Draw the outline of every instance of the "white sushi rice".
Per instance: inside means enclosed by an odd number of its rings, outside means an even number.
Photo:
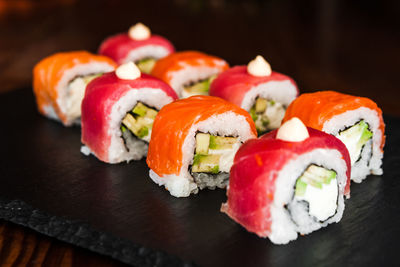
[[[383,134],[379,128],[380,121],[377,111],[364,107],[362,107],[357,109],[348,111],[338,115],[325,122],[322,130],[330,134],[337,136],[340,131],[352,126],[361,120],[364,120],[369,126],[370,131],[373,132],[372,141],[365,144],[361,154],[361,159],[352,166],[351,177],[352,181],[359,183],[363,180],[370,174],[380,175],[384,172],[381,167],[382,163],[383,153],[380,148],[383,136]],[[372,151],[372,157],[370,156]]]
[[[108,129],[108,133],[111,137],[111,143],[108,152],[109,157],[108,161],[111,163],[117,163],[125,161],[138,160],[147,155],[148,144],[145,142],[134,137],[133,135],[124,142],[121,129],[120,130],[121,123],[127,112],[129,112],[139,101],[149,106],[154,107],[159,110],[165,105],[173,101],[173,98],[167,95],[163,90],[156,88],[142,88],[138,90],[130,90],[113,105],[111,113],[108,118],[110,121]]]
[[[66,125],[80,124],[80,110],[73,107],[79,106],[82,101],[84,96],[84,92],[86,88],[85,84],[79,86],[75,88],[71,91],[69,87],[71,81],[80,76],[86,76],[92,74],[102,73],[109,72],[114,70],[114,66],[104,62],[90,62],[92,63],[78,65],[73,68],[64,71],[62,78],[56,86],[56,89],[58,93],[58,97],[56,101],[61,111],[66,114],[67,120]]]
[[[297,88],[291,81],[287,80],[285,81],[273,81],[260,84],[254,87],[246,93],[242,100],[241,107],[247,111],[249,111],[255,102],[256,98],[261,97],[270,100],[274,100],[274,101],[283,105],[287,107],[297,96]]]
[[[44,112],[48,118],[58,121],[60,121],[60,119],[57,115],[53,107],[54,106],[48,105],[47,105],[43,107]]]
[[[170,54],[170,51],[165,48],[165,47],[157,45],[145,45],[147,46],[142,46],[136,49],[130,51],[127,55],[122,61],[122,63],[126,63],[131,61],[134,62],[147,58],[151,58],[158,59],[162,58]]]
[[[189,171],[189,167],[193,162],[193,157],[195,150],[195,136],[197,132],[210,133],[211,135],[228,136],[238,137],[240,142],[244,142],[249,139],[255,137],[252,132],[249,124],[244,116],[235,113],[230,111],[218,115],[214,115],[209,118],[194,125],[190,128],[189,132],[184,141],[182,148],[183,155],[182,166],[178,175],[165,175],[161,177],[151,170],[149,174],[151,179],[160,186],[164,186],[170,193],[172,195],[176,197],[187,197],[192,193],[196,194],[199,189],[192,176]]]
[[[82,145],[84,146],[81,146],[80,152],[86,156],[89,156],[90,154],[94,154],[93,153],[88,146]]]
[[[169,73],[170,83],[171,87],[173,88],[180,98],[185,98],[191,96],[191,95],[185,93],[184,89],[184,85],[188,84],[192,82],[195,82],[209,78],[211,76],[219,74],[223,69],[216,67],[210,67],[204,66],[206,63],[202,63],[203,66],[194,67],[185,63],[181,62],[180,64],[183,68],[181,70]],[[199,60],[200,63],[204,60]]]
[[[312,151],[301,155],[287,163],[279,173],[275,183],[275,187],[274,200],[270,207],[271,217],[271,228],[269,233],[267,232],[261,235],[268,236],[271,241],[276,244],[285,244],[293,240],[297,239],[298,233],[304,235],[312,232],[326,226],[331,223],[339,222],[342,217],[344,209],[344,191],[346,183],[346,162],[342,159],[342,155],[339,151],[332,149],[316,149]],[[309,215],[304,213],[304,210],[297,214],[300,211],[296,210],[288,211],[285,207],[290,204],[293,198],[296,181],[311,163],[325,168],[334,170],[337,174],[338,190],[338,203],[336,214],[327,220],[321,223],[311,219]],[[296,225],[292,219],[292,216],[298,218],[303,216],[302,225]]]

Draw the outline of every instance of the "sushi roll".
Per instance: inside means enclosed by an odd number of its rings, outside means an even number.
[[[255,122],[259,135],[279,127],[284,116],[287,106],[298,96],[299,92],[295,82],[288,76],[272,71],[270,66],[262,56],[258,56],[246,66],[236,66],[220,74],[210,85],[210,95],[223,98],[239,106],[249,112]]]
[[[185,98],[194,95],[208,95],[209,87],[212,80],[220,73],[229,68],[228,64],[222,59],[199,52],[195,51],[186,51],[182,52],[176,52],[158,61],[150,74],[166,82],[173,88],[180,98]]]
[[[230,168],[233,162],[233,158],[237,150],[246,140],[257,137],[254,123],[248,113],[235,105],[220,98],[208,96],[193,96],[186,99],[179,100],[167,105],[162,108],[155,119],[147,159],[147,163],[150,169],[150,178],[157,184],[166,188],[174,197],[187,197],[192,193],[196,194],[198,190],[206,188],[212,189],[226,187],[229,177]]]
[[[150,139],[154,120],[159,110],[165,105],[177,99],[176,93],[165,83],[151,76],[141,73],[135,64],[131,62],[118,66],[115,72],[105,74],[91,82],[87,87],[86,93],[82,103],[82,135],[81,140],[84,145],[80,151],[86,155],[93,154],[102,161],[109,163],[116,163],[133,160],[139,160],[147,154],[148,143]]]
[[[116,67],[116,63],[108,57],[96,55],[83,51],[74,51],[70,52],[57,53],[42,60],[34,67],[33,74],[33,88],[39,112],[45,116],[62,122],[65,126],[69,126],[73,124],[80,124],[81,108],[81,102],[84,96],[86,86],[90,81],[104,73],[113,71]]]
[[[122,33],[108,38],[101,43],[99,50],[99,54],[107,56],[113,59],[119,64],[123,64],[132,61],[138,66],[142,73],[150,73],[156,61],[166,56],[175,51],[174,47],[171,42],[161,36],[157,35],[151,34],[150,29],[141,23],[138,23],[131,27],[127,33]]]
[[[370,174],[380,175],[384,172],[381,167],[383,156],[383,149],[385,141],[385,126],[382,115],[381,109],[371,100],[367,98],[348,95],[332,91],[322,91],[319,92],[303,94],[298,98],[289,106],[285,115],[284,121],[290,120],[293,117],[298,117],[308,126],[325,132],[333,135],[340,139],[346,146],[349,151],[352,165],[351,180],[358,183],[365,179]]]
[[[305,235],[333,223],[340,221],[344,210],[344,195],[349,196],[350,170],[350,159],[348,151],[342,142],[333,136],[311,128],[307,128],[297,117],[286,122],[278,129],[264,135],[260,138],[248,141],[237,151],[231,171],[227,194],[227,202],[222,205],[221,211],[248,230],[264,238],[268,237],[274,244],[285,244],[297,238],[298,234]]]

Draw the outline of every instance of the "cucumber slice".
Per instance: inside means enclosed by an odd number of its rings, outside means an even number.
[[[356,124],[349,128],[339,133],[337,137],[345,144],[349,152],[351,160],[352,165],[360,159],[363,146],[372,138],[373,134],[369,129],[369,125],[363,119]]]
[[[138,102],[136,106],[133,108],[132,113],[133,113],[139,116],[145,116],[147,111],[149,108],[147,107],[143,104],[139,102]]]
[[[261,97],[258,97],[255,101],[254,105],[251,108],[249,112],[252,118],[255,123],[257,131],[260,135],[270,130],[278,128],[283,117],[285,113],[285,108],[281,103],[277,103],[273,100],[269,100]]]
[[[216,171],[216,167],[220,168],[218,166],[221,155],[213,154],[215,155],[204,155],[196,154],[193,161],[192,168],[192,172],[210,172],[212,173]]]
[[[157,111],[147,106],[140,102],[138,102],[134,108],[126,115],[122,121],[121,128],[123,127],[130,130],[135,136],[146,141],[149,141],[149,135],[151,131],[153,125],[154,119],[157,115]]]
[[[307,185],[308,184],[300,179],[298,179],[296,183],[295,194],[297,196],[304,196],[306,191]]]
[[[267,99],[261,98],[257,98],[255,105],[255,111],[258,113],[262,113],[267,109],[268,101]]]
[[[305,171],[296,181],[294,196],[292,202],[288,205],[296,211],[292,217],[296,222],[301,224],[308,223],[304,220],[304,216],[298,216],[299,214],[307,212],[310,215],[311,219],[323,222],[336,213],[337,207],[338,192],[337,175],[335,171],[331,170],[312,164]],[[305,201],[308,205],[299,204]]]
[[[322,189],[322,183],[320,182],[316,179],[314,179],[308,176],[303,175],[301,178],[302,181],[316,188]]]
[[[210,138],[210,143],[209,148],[214,150],[231,149],[236,142],[237,142],[237,138],[233,137],[227,137],[215,136],[211,135]]]
[[[200,163],[201,157],[205,155],[198,154],[194,154],[196,155],[194,156],[192,165],[199,165]]]
[[[84,82],[87,84],[89,83],[94,79],[102,75],[102,73],[98,73],[96,74],[88,75],[83,77]]]
[[[138,127],[136,119],[134,118],[132,114],[128,113],[122,121],[122,122],[130,131],[134,132],[139,131],[141,127]]]
[[[210,172],[214,174],[220,173],[219,172],[219,165],[216,165],[216,166],[212,168]]]
[[[208,152],[210,141],[210,136],[209,134],[199,133],[196,136],[196,154],[208,155]]]
[[[196,141],[195,153],[191,169],[192,173],[197,173],[199,172],[216,174],[221,172],[228,173],[233,163],[234,154],[238,148],[237,143],[239,142],[237,138],[233,137],[215,136],[210,134],[202,133],[197,133],[195,137]]]
[[[188,95],[207,95],[208,93],[211,82],[216,78],[216,75],[213,75],[206,79],[193,83],[189,85],[184,86],[184,89]]]
[[[335,171],[325,169],[325,168],[314,165],[311,165],[307,170],[306,174],[314,179],[316,179],[320,182],[324,183],[325,184],[329,184],[332,179],[335,178],[336,178],[336,172],[333,172]]]
[[[335,171],[326,169],[322,167],[314,165],[310,165],[298,180],[297,179],[296,185],[295,194],[299,196],[303,195],[306,192],[303,192],[304,188],[305,188],[303,184],[309,185],[319,189],[323,189],[323,184],[328,185],[331,183],[332,179],[335,179],[337,175]],[[296,186],[300,186],[299,190]]]
[[[140,61],[136,62],[137,67],[139,68],[141,72],[148,74],[151,73],[152,70],[156,62],[156,59],[152,58],[145,58],[147,59],[138,60]]]
[[[148,127],[144,127],[146,126],[143,127],[138,131],[137,136],[140,138],[142,138],[148,135],[149,131]]]
[[[250,109],[250,110],[249,112],[254,122],[256,122],[258,118],[258,115],[256,114],[256,110],[254,106]]]
[[[209,81],[207,80],[203,81],[202,81],[189,86],[185,87],[185,90],[190,93],[196,93],[198,94],[207,93],[209,89]]]

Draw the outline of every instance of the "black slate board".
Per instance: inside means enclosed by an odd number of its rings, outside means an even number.
[[[220,206],[226,199],[224,190],[206,190],[187,198],[173,198],[168,192],[154,184],[148,177],[148,169],[144,160],[127,164],[110,165],[80,154],[80,128],[65,128],[57,123],[41,117],[37,112],[31,90],[25,89],[0,96],[1,139],[0,174],[0,217],[7,219],[69,242],[113,257],[134,265],[183,265],[185,261],[204,266],[325,266],[353,265],[386,266],[398,264],[400,229],[400,118],[385,117],[387,128],[387,143],[385,148],[384,175],[380,177],[371,176],[361,184],[351,184],[351,199],[347,200],[342,221],[283,246],[274,245],[267,239],[262,239],[248,232],[219,211]],[[51,219],[74,226],[61,233],[57,231],[58,223],[51,223]],[[41,220],[28,220],[34,212],[42,215]],[[82,227],[87,233],[74,238]],[[147,252],[140,255],[141,248]],[[46,227],[37,227],[38,222]],[[108,238],[99,239],[103,235]]]

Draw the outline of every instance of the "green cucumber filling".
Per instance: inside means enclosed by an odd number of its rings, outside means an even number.
[[[209,89],[211,83],[216,77],[216,75],[214,75],[204,79],[184,85],[183,91],[183,95],[184,97],[188,97],[194,95],[208,95]]]
[[[351,161],[351,165],[360,160],[361,159],[362,151],[364,147],[371,138],[372,140],[373,133],[370,131],[369,126],[364,120],[360,120],[359,122],[352,126],[340,132],[336,137],[342,141],[346,146],[349,152]]]
[[[335,215],[337,211],[338,192],[337,173],[334,171],[312,164],[304,172],[296,181],[292,202],[289,205],[290,212],[292,216],[292,220],[299,225],[305,224],[308,219],[304,218],[310,218],[314,221],[323,222]]]
[[[264,98],[258,97],[249,112],[255,124],[259,135],[271,130],[275,129],[279,127],[284,116],[286,109],[281,103],[276,102],[273,100],[269,100]]]
[[[121,130],[123,134],[126,131],[130,131],[133,135],[142,140],[149,142],[152,128],[154,120],[157,114],[157,110],[146,105],[140,102],[138,102],[131,111],[129,111],[123,119],[121,125]]]
[[[144,58],[134,63],[138,66],[138,67],[141,72],[148,74],[150,74],[157,60],[153,58]]]
[[[67,109],[67,113],[68,117],[72,118],[72,120],[80,118],[81,114],[81,103],[84,97],[86,87],[89,82],[98,77],[102,75],[102,72],[97,74],[91,74],[83,76],[78,76],[71,80],[68,85],[67,94],[67,104],[66,102]]]
[[[195,138],[196,142],[195,147],[195,151],[191,168],[191,172],[196,182],[201,190],[205,187],[212,188],[218,187],[222,188],[226,186],[228,181],[230,169],[233,163],[234,156],[241,143],[236,137],[228,137],[212,135],[207,133],[202,133],[198,132]]]

